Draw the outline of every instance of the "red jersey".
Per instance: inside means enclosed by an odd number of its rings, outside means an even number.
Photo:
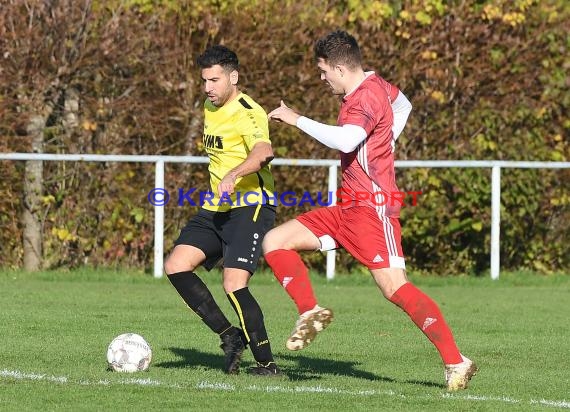
[[[402,199],[398,197],[399,193],[395,180],[394,157],[392,150],[392,137],[393,113],[391,107],[391,101],[395,100],[399,92],[398,88],[375,74],[370,74],[355,90],[343,98],[337,121],[338,126],[349,124],[362,127],[367,133],[367,138],[350,153],[341,153],[342,186],[338,194],[339,202],[343,208],[358,206],[367,206],[375,208],[380,216],[399,217]]]

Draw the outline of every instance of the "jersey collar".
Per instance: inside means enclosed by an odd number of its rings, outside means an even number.
[[[363,83],[366,82],[369,78],[370,77],[376,73],[373,71],[366,71],[365,74],[365,78],[352,90],[344,96],[342,100],[344,101],[348,100],[355,91],[360,88]]]

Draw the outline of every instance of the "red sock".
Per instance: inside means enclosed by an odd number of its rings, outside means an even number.
[[[314,308],[317,303],[308,274],[307,268],[302,261],[298,253],[292,250],[277,249],[264,255],[265,260],[271,268],[276,278],[296,304],[299,314],[303,313]]]
[[[435,302],[411,283],[406,283],[397,290],[389,300],[404,310],[434,345],[439,352],[444,364],[456,364],[462,362],[462,358],[456,344],[451,331],[449,327],[446,323],[440,310]]]

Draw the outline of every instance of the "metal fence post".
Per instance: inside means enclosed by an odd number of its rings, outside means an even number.
[[[500,221],[501,177],[501,166],[492,166],[492,207],[491,214],[492,212],[491,231],[491,277],[494,281],[499,278],[500,268]]]
[[[154,232],[154,277],[159,278],[163,276],[163,266],[164,246],[163,242],[164,228],[164,209],[165,205],[155,204],[154,209],[155,213]],[[155,188],[164,188],[164,160],[157,160],[155,166]]]
[[[337,180],[337,167],[338,166],[334,165],[329,166],[328,187],[328,191],[331,198],[327,200],[331,203],[329,206],[333,206],[336,202]],[[327,280],[332,280],[335,275],[335,264],[336,250],[328,250],[326,258],[326,276]]]

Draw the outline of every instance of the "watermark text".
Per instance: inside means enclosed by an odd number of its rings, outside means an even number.
[[[298,192],[292,191],[261,193],[253,191],[243,192],[236,192],[231,195],[225,192],[219,198],[211,191],[199,191],[195,188],[178,188],[173,196],[164,188],[154,188],[147,193],[147,201],[154,206],[166,206],[171,200],[175,201],[177,206],[202,206],[230,207],[253,206],[261,204],[279,205],[287,207],[320,206],[331,206],[335,198],[337,204],[346,205],[352,205],[364,204],[376,206],[398,207],[407,206],[417,206],[419,197],[422,193],[421,191],[365,192],[348,192],[340,188],[336,192],[328,191],[320,191],[312,192],[308,191]]]

